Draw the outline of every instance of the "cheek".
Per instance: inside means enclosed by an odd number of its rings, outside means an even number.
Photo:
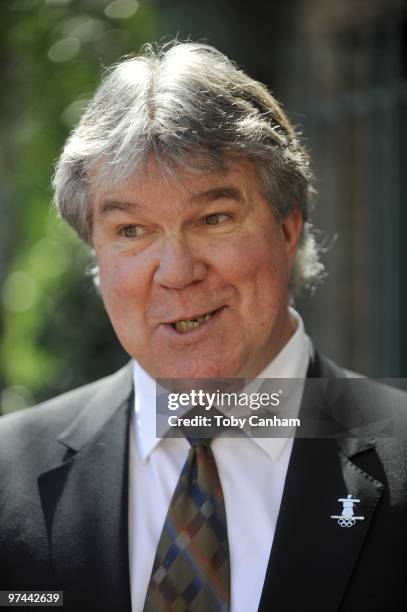
[[[269,249],[263,244],[259,245],[249,236],[246,238],[239,237],[234,240],[229,240],[220,246],[214,243],[210,250],[213,262],[215,267],[227,274],[229,278],[238,280],[251,277],[259,268],[266,259],[269,259]]]
[[[216,252],[216,260],[218,268],[224,271],[229,281],[242,288],[247,285],[251,287],[254,293],[267,291],[273,287],[277,288],[287,286],[289,274],[287,258],[283,247],[280,243],[279,237],[274,238],[274,245],[272,244],[273,238],[260,235],[253,237],[249,236],[246,240],[229,241],[226,249]]]
[[[107,262],[103,261],[100,262],[100,289],[106,309],[113,320],[125,314],[129,306],[134,311],[135,304],[142,302],[144,293],[143,288],[145,281],[141,270],[129,259],[116,261],[113,255]]]
[[[276,248],[264,239],[253,242],[246,249],[241,249],[240,255],[235,258],[234,275],[234,280],[239,292],[239,300],[237,307],[242,324],[248,324],[249,334],[256,337],[265,335],[273,326],[275,320],[287,306],[288,300],[288,291],[289,271],[284,249]]]
[[[104,299],[105,303],[116,296],[120,296],[129,284],[125,281],[126,275],[121,267],[111,263],[107,266],[102,265],[101,263],[99,268],[100,272],[100,287],[101,293]]]

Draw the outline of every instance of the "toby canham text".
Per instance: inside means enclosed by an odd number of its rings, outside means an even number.
[[[207,416],[201,415],[196,415],[192,417],[179,417],[175,415],[168,416],[168,424],[172,427],[180,427],[184,428],[189,427],[222,427],[223,429],[232,428],[237,428],[242,429],[247,426],[252,427],[300,427],[301,423],[299,418],[282,418],[274,415],[271,417],[261,417],[258,415],[251,415],[248,417],[242,417],[218,415]]]

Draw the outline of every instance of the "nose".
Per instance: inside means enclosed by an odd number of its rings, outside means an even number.
[[[193,252],[193,248],[187,242],[185,238],[178,236],[176,237],[167,237],[165,240],[161,250],[159,264],[154,275],[154,281],[158,284],[167,288],[178,289],[182,289],[193,283],[201,281],[205,279],[207,274],[207,267],[202,258]]]

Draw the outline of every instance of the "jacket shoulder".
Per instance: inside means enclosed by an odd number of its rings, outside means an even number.
[[[386,405],[390,408],[398,408],[405,409],[407,414],[407,392],[391,384],[394,379],[379,379],[369,378],[362,374],[340,366],[324,355],[318,355],[319,365],[319,374],[322,378],[337,379],[339,389],[343,380],[343,389],[347,388],[357,396],[364,391],[369,405],[374,404],[382,404]]]
[[[130,366],[126,366],[114,374],[95,381],[34,406],[0,417],[0,463],[10,461],[11,457],[22,456],[21,452],[30,457],[30,450],[37,451],[54,446],[60,451],[61,447],[56,438],[75,418],[91,400],[119,381],[124,372]]]
[[[403,390],[388,383],[396,381],[379,380],[368,378],[362,375],[343,368],[324,356],[318,356],[320,367],[320,376],[329,380],[327,399],[327,411],[341,427],[343,432],[350,431],[352,437],[368,438],[374,441],[377,450],[383,461],[390,461],[397,457],[402,458],[404,463],[407,459],[407,393]]]

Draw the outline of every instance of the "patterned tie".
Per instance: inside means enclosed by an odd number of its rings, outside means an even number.
[[[230,569],[225,507],[223,494],[216,464],[210,445],[212,439],[188,438],[191,448],[177,484],[167,515],[158,546],[144,606],[144,612],[228,612],[230,608]]]

